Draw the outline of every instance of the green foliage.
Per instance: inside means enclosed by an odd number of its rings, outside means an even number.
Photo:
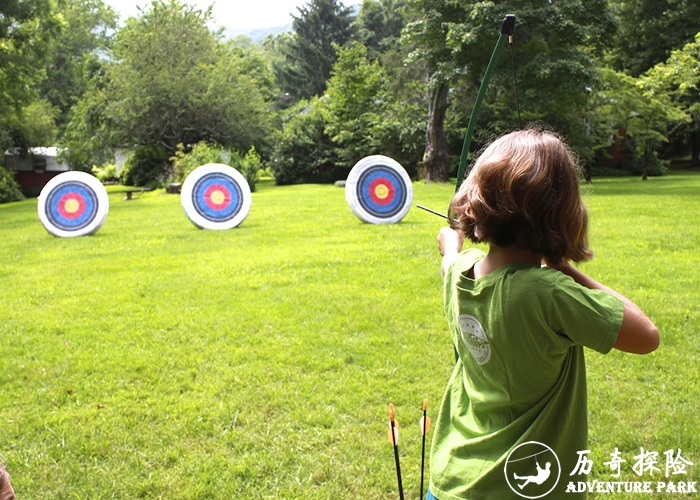
[[[166,180],[169,174],[169,165],[167,152],[162,148],[142,146],[135,149],[128,158],[124,167],[120,173],[120,182],[125,185],[130,186],[139,186],[156,185]]]
[[[466,86],[466,92],[451,92],[450,96],[461,95],[473,102],[498,37],[500,24],[506,14],[515,12],[517,16],[514,38],[521,109],[524,123],[543,122],[565,135],[576,150],[584,156],[589,145],[585,124],[580,117],[585,114],[587,102],[586,89],[596,77],[594,56],[601,53],[614,30],[615,22],[606,0],[547,2],[541,0],[455,3],[450,1],[409,0],[407,21],[402,42],[412,49],[407,60],[411,64],[423,63],[429,75],[429,90],[436,94],[429,102],[429,114],[437,119],[428,121],[426,155],[456,154],[460,151],[444,151],[448,144],[439,129],[444,125],[443,106],[452,104],[452,100],[439,94],[461,86]],[[515,106],[512,71],[506,50],[501,56],[479,117],[472,147],[476,151],[484,144],[478,138],[501,133],[516,127],[518,122]],[[442,161],[435,160],[435,166],[428,165],[436,178],[444,177],[440,169]],[[461,125],[466,128],[468,116],[461,116]]]
[[[262,161],[260,156],[256,151],[254,147],[250,147],[252,148],[241,158],[239,154],[234,160],[237,164],[232,165],[239,170],[248,183],[252,193],[257,190],[257,183],[262,166]]]
[[[361,8],[356,21],[357,29],[357,38],[367,49],[369,57],[372,60],[396,46],[400,37],[403,26],[403,12],[406,6],[406,0],[363,0]]]
[[[32,146],[45,146],[53,144],[56,137],[57,131],[55,119],[58,114],[58,110],[45,101],[35,101],[26,105],[18,114],[19,120],[15,128],[17,136],[22,144],[27,144]]]
[[[700,165],[700,33],[698,31],[693,42],[686,44],[682,49],[674,50],[666,61],[658,64],[643,74],[643,78],[648,86],[652,86],[658,91],[668,94],[673,105],[685,115],[681,120],[675,119],[672,124],[673,130],[669,135],[675,134],[683,136],[686,151],[691,152],[691,163],[695,166]],[[675,151],[676,156],[680,156],[679,152]]]
[[[301,101],[285,112],[283,116],[283,128],[276,138],[271,167],[278,185],[283,185],[316,182],[333,182],[347,177],[349,169],[340,168],[336,166],[337,158],[334,147],[329,136],[325,132],[326,123],[320,110],[322,106],[321,102],[317,97],[308,101]]]
[[[664,166],[658,156],[657,151],[661,144],[667,141],[667,126],[669,122],[687,120],[686,115],[674,106],[668,95],[656,87],[654,79],[646,77],[636,79],[609,69],[602,69],[600,85],[594,93],[596,101],[595,114],[591,114],[589,124],[596,132],[597,137],[611,136],[611,127],[619,127],[625,130],[626,135],[630,137],[634,154],[626,168],[642,175],[659,175],[664,171]]]
[[[337,147],[338,166],[351,167],[364,156],[381,153],[380,142],[376,135],[376,129],[381,122],[387,105],[383,90],[385,75],[378,61],[368,63],[366,46],[355,43],[344,49],[338,47],[338,60],[335,65],[321,109],[326,122],[325,131]]]
[[[182,182],[197,167],[210,163],[216,163],[228,165],[239,171],[247,181],[252,193],[256,191],[256,184],[258,180],[258,174],[262,167],[262,159],[253,146],[243,157],[236,151],[226,150],[219,145],[201,142],[194,145],[190,152],[185,152],[183,144],[179,144],[175,154],[171,159],[176,181]]]
[[[225,160],[227,153],[219,144],[210,144],[202,141],[194,145],[189,152],[186,152],[183,144],[179,144],[173,157],[169,158],[171,159],[176,182],[183,182],[190,173],[199,166],[211,163],[219,163],[226,164]]]
[[[57,123],[62,130],[68,121],[71,108],[82,96],[88,87],[85,78],[86,66],[93,57],[98,57],[109,49],[117,23],[117,15],[112,7],[107,6],[102,0],[68,0],[60,6],[64,23],[61,32],[51,40],[47,51],[46,78],[38,87],[39,94],[58,110]]]
[[[653,0],[638,1],[610,0],[616,11],[619,18],[619,28],[615,35],[614,44],[609,56],[613,69],[624,72],[636,78],[657,64],[667,60],[673,51],[680,49],[692,40],[700,30],[700,3],[692,0]]]
[[[300,16],[294,16],[293,27],[294,35],[281,46],[287,64],[277,67],[277,76],[282,90],[296,99],[306,99],[322,95],[336,59],[336,51],[333,45],[344,46],[352,37],[352,28],[351,9],[343,6],[338,0],[312,0],[307,4],[298,8]]]
[[[628,170],[611,168],[605,168],[593,167],[589,169],[592,178],[603,177],[620,177],[629,176],[633,174]]]
[[[202,140],[245,151],[253,145],[264,145],[271,119],[263,93],[272,94],[270,73],[256,56],[235,46],[222,43],[207,25],[211,18],[211,9],[200,11],[177,0],[155,0],[138,18],[130,18],[117,34],[112,61],[103,66],[104,73],[97,73],[95,82],[84,95],[67,133],[71,148],[80,149],[80,141],[86,144],[77,160],[91,159],[100,149],[91,145],[105,144],[111,147],[131,147],[135,144],[163,148],[172,156],[178,144],[192,145]]]
[[[108,164],[101,167],[93,166],[92,171],[93,175],[102,183],[117,182],[119,181],[119,177],[117,173],[117,166],[113,164]]]
[[[24,197],[19,186],[15,180],[13,174],[2,166],[0,166],[0,203],[4,203],[22,200]]]
[[[0,3],[0,144],[1,150],[11,147],[20,147],[45,146],[49,144],[36,144],[27,132],[25,117],[33,113],[25,109],[30,104],[43,105],[35,90],[36,85],[44,78],[43,67],[49,42],[61,29],[63,23],[61,15],[52,10],[51,0],[16,0]]]
[[[59,142],[62,147],[60,158],[70,165],[71,169],[90,171],[92,164],[101,164],[115,161],[111,145],[117,142],[114,138],[115,133],[106,115],[106,111],[109,99],[105,89],[109,81],[106,68],[108,64],[93,55],[85,63],[85,78],[88,88],[81,99],[71,108],[72,119],[67,125]]]

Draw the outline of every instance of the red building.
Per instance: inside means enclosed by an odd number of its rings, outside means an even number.
[[[34,192],[38,193],[48,182],[52,178],[61,173],[69,170],[68,164],[60,163],[57,158],[58,152],[57,147],[39,147],[35,148],[31,148],[26,152],[22,153],[19,149],[5,151],[5,164],[7,169],[14,173],[15,180],[24,192]]]

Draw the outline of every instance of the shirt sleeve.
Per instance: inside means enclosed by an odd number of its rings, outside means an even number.
[[[558,333],[568,338],[575,344],[585,346],[604,354],[608,353],[612,349],[622,324],[624,313],[624,305],[621,299],[603,290],[590,289],[578,284],[570,277],[560,273],[552,292],[552,298],[550,312],[551,326]]]

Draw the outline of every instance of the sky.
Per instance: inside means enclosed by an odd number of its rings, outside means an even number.
[[[290,14],[298,14],[297,6],[302,6],[307,4],[309,0],[187,0],[188,4],[198,8],[204,9],[213,4],[214,26],[227,28],[236,31],[246,31],[255,29],[280,27],[292,23],[292,18]],[[139,7],[147,7],[151,4],[151,0],[105,0],[106,4],[114,8],[119,14],[122,21],[131,16],[137,16]]]

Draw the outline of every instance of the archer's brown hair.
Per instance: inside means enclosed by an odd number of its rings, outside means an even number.
[[[6,498],[9,500],[14,500],[15,498],[14,491],[10,483],[10,476],[6,469],[4,465],[0,465],[0,498]]]
[[[503,247],[513,246],[541,253],[553,263],[564,259],[580,262],[590,260],[593,254],[588,245],[588,215],[580,195],[581,170],[575,155],[555,133],[538,130],[521,130],[502,136],[485,149],[476,162],[469,175],[451,201],[449,214],[457,220],[456,226],[473,242],[484,242]]]

